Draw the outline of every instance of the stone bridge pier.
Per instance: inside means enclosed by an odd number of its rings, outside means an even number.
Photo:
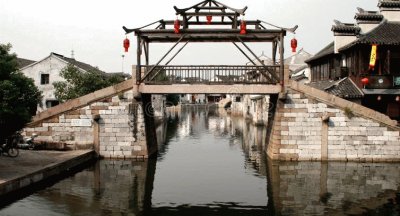
[[[29,136],[35,133],[39,136],[34,140],[47,148],[70,149],[94,148],[100,156],[108,158],[146,158],[157,151],[157,140],[156,129],[154,121],[154,112],[151,98],[151,94],[139,94],[133,86],[132,80],[128,80],[115,86],[109,87],[59,105],[51,108],[35,116],[33,120],[24,130],[24,135]]]

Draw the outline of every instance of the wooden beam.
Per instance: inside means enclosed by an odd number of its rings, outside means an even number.
[[[188,40],[175,54],[171,57],[169,61],[167,61],[165,65],[167,65],[178,55],[189,42]],[[155,75],[150,78],[150,80],[153,80],[155,77],[160,71],[158,71]]]
[[[257,65],[256,64],[243,50],[234,42],[232,42],[239,50],[249,61],[253,63],[253,65]]]
[[[185,13],[186,15],[191,16],[235,16],[236,13],[230,13],[214,12],[189,12]]]
[[[270,71],[266,66],[258,57],[242,40],[239,36],[237,38],[247,49],[260,63],[269,73],[275,80],[275,81],[279,81],[279,79],[276,74]],[[266,74],[261,71],[260,72],[266,77],[267,77]],[[283,68],[284,67],[280,68],[283,69]]]
[[[227,9],[224,7],[218,7],[220,6],[216,7],[218,6],[205,7],[201,6],[202,7],[198,7],[195,9],[204,10],[218,10]]]
[[[139,80],[142,82],[143,82],[145,78],[146,79],[149,75],[161,62],[180,42],[185,36],[186,35],[182,35],[178,41],[170,48],[167,52],[157,63],[157,64],[152,67],[149,72],[147,72],[143,78]]]
[[[242,84],[222,85],[216,85],[194,84],[190,85],[184,84],[160,85],[150,85],[142,83],[139,87],[139,91],[143,93],[162,94],[180,94],[184,93],[197,94],[203,93],[207,94],[218,93],[224,94],[229,93],[229,89],[235,89],[236,92],[240,92],[242,94],[278,94],[282,89],[280,85],[253,84],[251,85]]]

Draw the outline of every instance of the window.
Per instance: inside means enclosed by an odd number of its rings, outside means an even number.
[[[55,106],[59,104],[59,101],[55,100],[46,100],[46,108],[54,107]]]
[[[49,74],[41,74],[41,85],[45,85],[50,83],[49,80]]]

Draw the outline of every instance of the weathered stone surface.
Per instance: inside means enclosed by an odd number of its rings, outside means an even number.
[[[321,155],[321,145],[324,146],[324,156],[327,160],[382,161],[400,161],[400,143],[399,128],[393,125],[393,121],[386,116],[359,105],[355,105],[349,101],[334,97],[326,93],[292,82],[292,89],[287,92],[286,99],[278,104],[277,109],[278,113],[275,116],[272,134],[267,152],[272,159],[287,160],[322,160]],[[356,116],[351,118],[347,117],[343,108],[350,107]],[[324,119],[327,123],[327,127],[322,127]],[[279,139],[275,138],[275,134],[280,135]],[[286,148],[288,144],[292,148]]]

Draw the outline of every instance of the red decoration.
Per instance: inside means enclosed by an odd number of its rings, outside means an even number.
[[[180,32],[180,20],[178,19],[177,18],[174,22],[174,32],[177,34],[181,33]]]
[[[246,29],[247,31],[246,21],[242,20],[241,19],[240,30],[240,34],[246,34],[247,33]]]
[[[369,79],[365,77],[366,78],[361,79],[361,81],[364,86],[368,84],[369,83]]]
[[[123,42],[123,46],[125,50],[125,52],[128,52],[128,50],[130,46],[130,42],[128,38],[126,38]]]
[[[210,24],[212,20],[212,16],[211,15],[207,15],[206,18],[207,20],[207,24]]]
[[[297,41],[296,38],[294,38],[291,40],[291,44],[292,52],[296,52],[297,45]]]

